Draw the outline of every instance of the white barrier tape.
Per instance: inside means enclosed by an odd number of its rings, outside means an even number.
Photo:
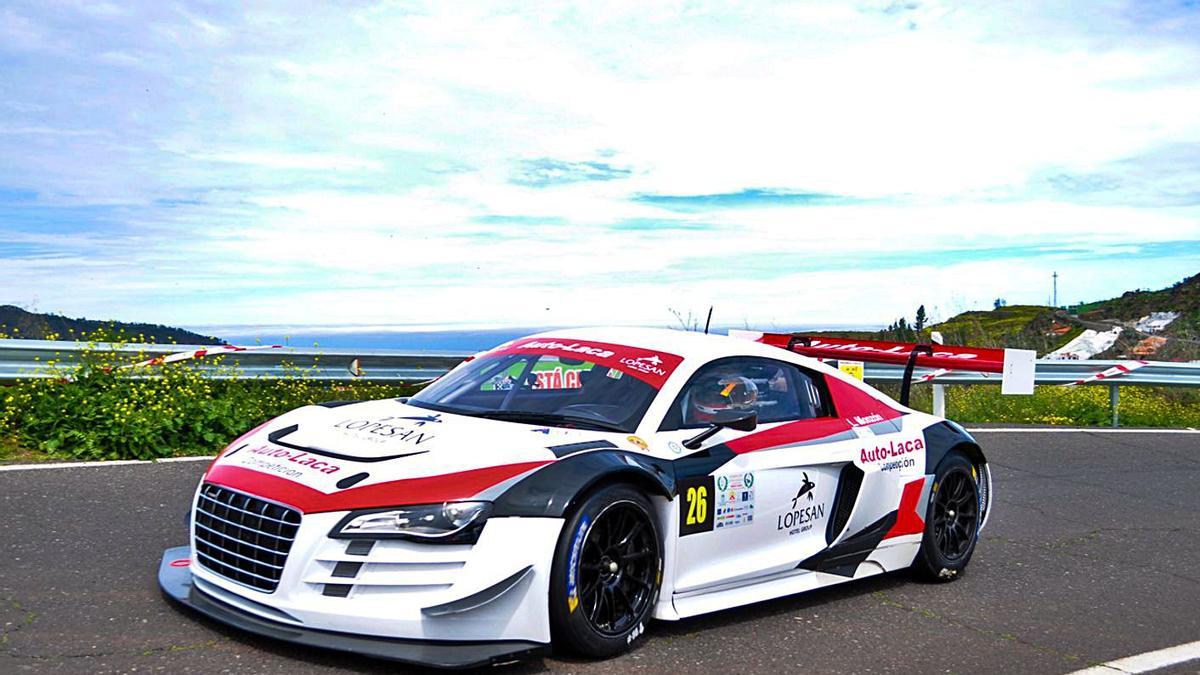
[[[216,355],[256,350],[273,349],[280,349],[283,345],[264,345],[248,346],[222,345],[181,352],[174,353],[149,359],[133,364],[122,366],[124,368],[132,368],[153,366]]]
[[[940,369],[923,375],[916,381],[919,383],[927,382],[943,375],[954,372],[948,369]]]
[[[1145,366],[1149,365],[1149,362],[1142,360],[1138,360],[1115,365],[1101,372],[1080,380],[1062,385],[1067,387],[1079,385],[1101,380],[1116,377],[1131,372]]]

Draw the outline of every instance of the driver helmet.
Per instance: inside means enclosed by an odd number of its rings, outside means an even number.
[[[708,422],[713,420],[722,413],[729,411],[740,411],[752,409],[756,404],[759,390],[752,380],[745,377],[734,375],[714,375],[702,379],[694,387],[691,394],[692,417],[695,421]]]

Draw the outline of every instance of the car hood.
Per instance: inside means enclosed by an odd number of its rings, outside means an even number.
[[[514,480],[555,460],[561,452],[557,446],[585,443],[639,452],[644,450],[628,434],[559,428],[494,420],[438,412],[390,399],[334,407],[308,406],[283,415],[235,442],[211,466],[205,480],[299,507],[305,511],[326,511],[338,508],[367,508],[367,502],[380,501],[389,504],[422,503],[474,497],[497,484]]]

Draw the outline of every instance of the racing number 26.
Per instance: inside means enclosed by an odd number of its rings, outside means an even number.
[[[714,530],[714,524],[711,515],[713,511],[714,489],[714,478],[710,476],[682,478],[677,484],[677,493],[680,499],[679,510],[679,535],[684,536]]]
[[[707,505],[708,491],[707,486],[702,486],[689,487],[686,493],[687,509],[686,524],[692,526],[705,523],[707,519]]]

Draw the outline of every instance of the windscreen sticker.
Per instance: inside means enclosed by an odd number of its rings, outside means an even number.
[[[716,511],[714,529],[726,529],[752,524],[754,517],[755,495],[754,487],[755,479],[753,472],[725,475],[719,475],[715,477],[716,497]]]
[[[492,351],[490,355],[517,354],[544,354],[566,359],[580,360],[601,365],[638,378],[656,388],[660,388],[682,361],[682,357],[673,354],[623,345],[548,337],[523,339]]]
[[[591,363],[573,363],[569,364],[557,363],[552,359],[543,359],[535,363],[529,382],[533,389],[544,390],[578,389],[582,387],[581,375],[594,367]],[[480,387],[482,391],[506,391],[514,388],[525,367],[525,363],[515,363],[506,370],[494,376]]]

